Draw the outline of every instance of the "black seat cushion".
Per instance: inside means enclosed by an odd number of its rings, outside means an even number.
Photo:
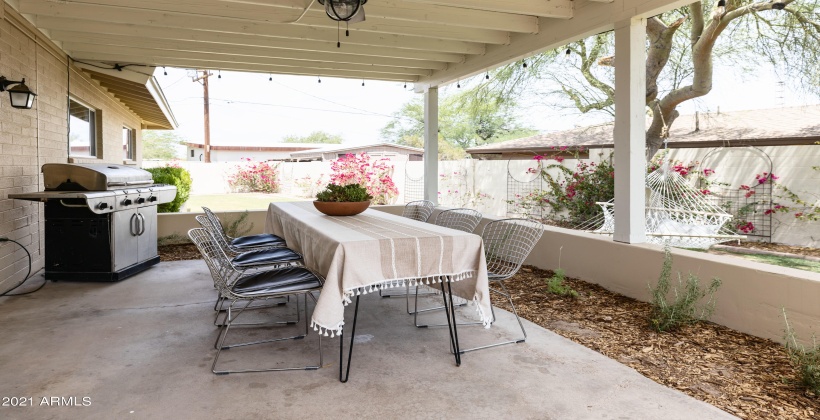
[[[302,256],[289,248],[273,248],[262,250],[245,252],[233,258],[230,262],[237,267],[245,267],[269,264],[295,262],[301,260]]]
[[[322,284],[321,280],[307,269],[300,267],[287,267],[287,268],[265,271],[242,277],[235,282],[231,289],[237,294],[256,295],[275,293],[284,293],[319,288]]]
[[[236,238],[231,241],[231,246],[238,248],[249,248],[267,246],[285,246],[285,240],[278,236],[271,234],[259,234],[255,235],[251,235]]]

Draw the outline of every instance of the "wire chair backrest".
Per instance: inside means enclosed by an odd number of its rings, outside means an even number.
[[[530,219],[513,218],[494,221],[486,225],[482,234],[486,256],[488,273],[490,280],[504,280],[514,276],[543,234],[543,225],[539,222]]]
[[[210,223],[210,227],[203,225],[206,228],[212,233],[214,238],[222,248],[225,251],[234,252],[229,242],[229,238],[226,234],[224,229],[219,219],[210,209],[203,207],[207,219]],[[199,216],[197,216],[197,221],[199,221]]]
[[[480,222],[483,214],[473,209],[465,208],[458,208],[443,211],[437,215],[434,223],[437,225],[454,229],[460,230],[465,232],[472,233]]]
[[[210,231],[213,231],[213,226],[208,217],[204,215],[197,215],[196,217],[195,215],[195,220],[199,223],[201,227],[206,229]]]
[[[219,289],[227,288],[240,273],[234,269],[225,253],[221,248],[210,231],[204,228],[195,228],[188,231],[188,235],[191,240],[197,247],[208,267],[213,278],[215,286]]]
[[[217,233],[221,236],[227,241],[227,235],[223,226],[218,216],[212,211],[206,207],[202,207],[203,211],[204,211],[206,216],[210,221],[212,226],[215,231],[215,235]]]
[[[426,200],[419,200],[407,203],[404,208],[402,215],[404,217],[419,221],[426,222],[432,214],[435,204]]]

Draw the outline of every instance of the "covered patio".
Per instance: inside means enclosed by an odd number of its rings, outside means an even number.
[[[210,371],[217,329],[211,324],[215,292],[204,261],[165,262],[128,280],[112,284],[57,282],[32,295],[3,303],[6,318],[5,339],[0,354],[6,379],[1,387],[4,396],[33,397],[34,407],[4,407],[9,418],[163,418],[328,418],[598,418],[734,418],[712,406],[651,381],[630,368],[527,321],[528,343],[468,354],[461,367],[456,367],[448,353],[446,328],[416,329],[405,311],[403,299],[380,299],[376,293],[364,297],[350,382],[342,385],[337,379],[338,355],[336,338],[323,340],[325,368],[310,372],[303,371],[215,376]],[[261,363],[295,364],[315,361],[318,334],[310,334],[306,340],[231,350],[223,356],[228,364]],[[464,327],[461,336],[468,345],[515,336],[517,328],[513,315],[498,309],[499,322],[490,329]],[[41,404],[43,396],[74,397],[72,401]]]
[[[351,384],[336,381],[337,354],[335,340],[324,341],[326,370],[303,372],[215,376],[210,372],[216,329],[212,324],[214,294],[211,277],[203,261],[164,263],[121,283],[54,283],[34,294],[1,302],[7,316],[5,344],[0,347],[0,360],[8,378],[1,387],[4,396],[34,397],[35,409],[14,408],[15,418],[80,416],[87,418],[180,416],[192,419],[215,415],[242,418],[333,416],[353,417],[602,418],[724,418],[729,414],[655,383],[619,363],[527,322],[527,343],[469,354],[457,369],[449,356],[445,329],[417,330],[404,312],[404,301],[365,296]],[[369,0],[366,21],[350,25],[350,37],[342,36],[318,3],[302,0],[222,1],[92,0],[57,2],[43,0],[5,0],[0,18],[38,44],[66,54],[64,65],[107,77],[130,71],[128,65],[276,73],[406,82],[425,97],[425,198],[436,202],[438,174],[437,149],[438,87],[602,31],[615,30],[618,61],[615,139],[616,157],[616,243],[551,229],[527,262],[552,267],[563,251],[567,272],[612,285],[614,290],[633,296],[645,292],[647,279],[656,276],[660,250],[638,244],[644,241],[644,51],[646,18],[687,3],[673,0],[551,1]],[[708,261],[726,271],[729,293],[748,288],[747,277],[788,282],[776,296],[761,288],[753,300],[742,296],[717,313],[717,322],[770,338],[781,336],[778,305],[797,305],[796,327],[807,333],[817,318],[818,277]],[[498,310],[499,319],[490,330],[464,328],[466,345],[514,334],[515,323],[511,314]],[[68,161],[65,151],[44,158],[38,148],[25,170],[34,182],[26,188],[43,189],[38,166],[48,160]],[[319,337],[311,333],[306,340],[281,352],[283,364],[313,352]],[[45,76],[38,103],[53,102],[56,115],[68,85],[50,86]],[[71,407],[43,407],[40,397],[73,397]],[[698,270],[703,264],[693,252],[681,251],[683,267]],[[42,237],[42,229],[18,234],[16,228],[0,231],[2,235]],[[192,215],[181,214],[172,224],[184,234]],[[24,216],[42,225],[43,214],[34,204]],[[67,128],[49,141],[64,147]],[[263,351],[240,359],[252,360],[271,357]],[[34,271],[44,266],[42,252],[35,256]],[[604,257],[591,265],[589,255],[598,252]],[[11,260],[19,267],[22,255]],[[1,160],[2,170],[13,165]]]

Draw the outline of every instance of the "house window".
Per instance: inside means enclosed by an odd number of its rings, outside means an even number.
[[[98,111],[80,103],[70,98],[69,103],[69,156],[80,156],[97,157],[97,150],[98,124],[97,117]]]
[[[190,151],[190,156],[191,158],[195,157],[195,151],[196,150],[192,149]]]
[[[130,128],[124,125],[122,131],[123,143],[123,151],[124,153],[123,158],[126,160],[136,160],[136,130]]]

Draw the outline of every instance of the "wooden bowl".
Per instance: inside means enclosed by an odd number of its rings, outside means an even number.
[[[329,202],[313,201],[315,208],[322,213],[331,216],[352,216],[360,213],[366,210],[370,206],[370,201],[354,202]]]

